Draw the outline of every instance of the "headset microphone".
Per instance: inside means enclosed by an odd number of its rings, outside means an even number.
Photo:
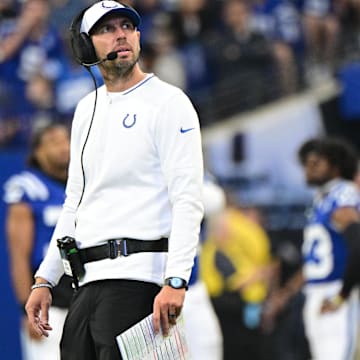
[[[106,60],[112,61],[116,59],[118,55],[118,52],[117,51],[113,51],[113,52],[108,53],[106,57]]]
[[[105,58],[95,62],[91,63],[82,63],[82,65],[86,67],[90,67],[93,66],[98,65],[106,61],[112,61],[116,59],[118,54],[117,50],[112,52],[108,53],[106,57]]]

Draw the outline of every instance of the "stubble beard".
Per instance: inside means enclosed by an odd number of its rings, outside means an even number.
[[[131,60],[127,61],[115,60],[115,62],[112,62],[108,64],[104,64],[104,68],[106,69],[106,74],[104,75],[104,79],[105,81],[114,82],[121,80],[127,79],[130,77],[133,70],[139,58],[139,54],[138,56],[132,58]]]

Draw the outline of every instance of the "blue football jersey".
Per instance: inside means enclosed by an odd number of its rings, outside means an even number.
[[[60,214],[65,195],[65,184],[57,181],[49,177],[43,173],[34,169],[30,169],[12,176],[4,184],[4,202],[9,205],[19,203],[26,203],[31,209],[33,214],[35,234],[34,235],[34,245],[32,253],[31,264],[34,272],[40,264],[46,253],[51,237]]]
[[[336,209],[343,207],[354,207],[360,210],[360,197],[357,187],[353,183],[343,180],[336,180],[329,183],[315,196],[313,205],[308,215],[308,223],[304,230],[304,240],[302,250],[304,263],[303,270],[304,276],[307,282],[312,283],[326,282],[341,279],[343,275],[347,258],[347,246],[343,237],[331,220],[332,215]]]

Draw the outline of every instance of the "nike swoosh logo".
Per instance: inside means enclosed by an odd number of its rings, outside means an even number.
[[[183,129],[182,126],[180,130],[181,133],[185,133],[190,131],[196,128],[192,127],[194,128],[191,128]]]

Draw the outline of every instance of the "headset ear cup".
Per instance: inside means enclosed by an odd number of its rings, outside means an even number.
[[[80,58],[83,64],[91,64],[97,62],[98,60],[94,46],[92,41],[90,37],[85,33],[80,33],[79,40],[79,52]]]
[[[98,61],[98,56],[97,58],[96,52],[91,39],[86,33],[80,33],[80,27],[83,15],[86,9],[75,17],[70,28],[70,32],[71,38],[70,36],[71,47],[75,58],[81,65],[85,66],[89,66],[94,63]]]

